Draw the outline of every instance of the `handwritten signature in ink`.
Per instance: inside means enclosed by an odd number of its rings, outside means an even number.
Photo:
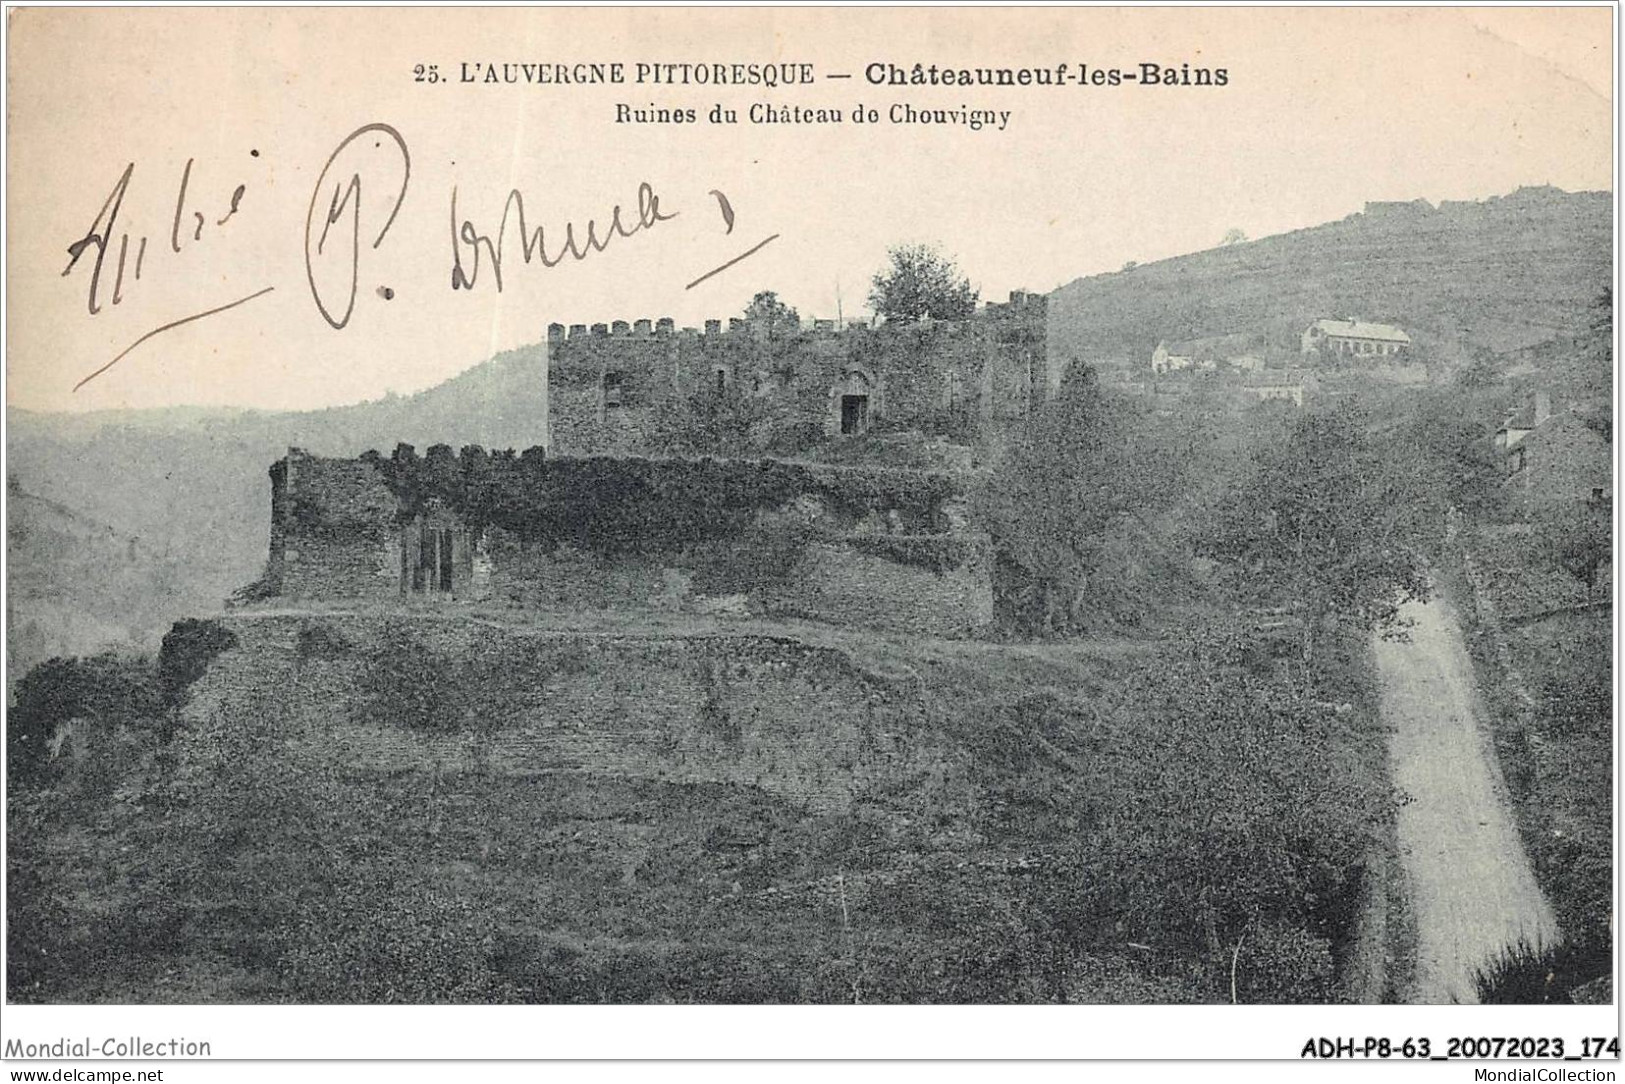
[[[313,188],[304,226],[304,266],[310,295],[321,317],[335,331],[346,328],[354,314],[365,252],[380,249],[404,207],[412,175],[412,158],[405,139],[392,125],[371,122],[348,134],[329,156]],[[646,181],[638,186],[635,216],[624,214],[621,205],[614,205],[604,226],[591,218],[579,229],[573,221],[562,224],[562,240],[554,247],[544,227],[527,222],[524,195],[516,188],[509,191],[494,232],[486,232],[471,218],[459,218],[457,186],[451,188],[452,290],[473,290],[487,268],[496,292],[503,291],[505,262],[511,255],[509,231],[517,235],[521,264],[551,268],[604,252],[615,238],[632,238],[678,216],[678,211],[663,209],[660,196]],[[86,310],[92,316],[124,302],[131,233],[119,232],[111,296],[104,295],[103,276],[136,164],[127,165],[85,234],[68,246],[69,261],[61,274],[66,278],[91,254]],[[248,186],[239,183],[214,218],[195,208],[188,193],[194,161],[189,159],[181,174],[169,238],[172,257],[203,241],[211,219],[215,232],[226,226],[240,211]],[[146,333],[74,385],[75,391],[102,375],[143,344],[172,329],[234,309],[276,290],[272,284],[242,296],[162,324]],[[754,254],[779,237],[776,232],[685,285],[689,290]],[[712,189],[728,235],[732,234],[737,216],[726,194]],[[148,236],[139,236],[129,282],[140,281],[145,267]],[[393,298],[393,290],[380,286],[380,297]]]

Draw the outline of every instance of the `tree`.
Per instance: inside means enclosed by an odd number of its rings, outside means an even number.
[[[928,316],[938,320],[958,320],[967,318],[974,314],[978,300],[978,293],[952,260],[928,245],[901,245],[889,249],[890,266],[874,275],[869,304],[876,313],[887,320],[912,321]]]
[[[796,334],[800,327],[800,318],[796,310],[783,303],[774,291],[762,291],[757,293],[744,311],[744,319],[753,327],[763,328],[767,338],[772,339],[787,337]]]
[[[1078,599],[1099,564],[1101,537],[1113,518],[1125,509],[1116,459],[1122,445],[1120,427],[1090,366],[1074,364],[1069,370],[1056,399],[1043,410],[979,495],[983,518],[988,522],[1002,558],[1021,570],[1028,579],[1036,631],[1053,635],[1070,627]]]
[[[978,518],[989,527],[1000,560],[1002,620],[1027,635],[1062,635],[1107,617],[1133,622],[1141,619],[1150,598],[1171,599],[1188,561],[1171,555],[1182,546],[1183,524],[1198,517],[1187,506],[1197,501],[1197,479],[1208,475],[1219,441],[1207,411],[1199,409],[1171,422],[1137,400],[1103,388],[1092,366],[1072,361],[1054,399],[1044,402],[976,493]],[[1143,591],[1140,577],[1148,573],[1159,579],[1154,591]]]
[[[1467,389],[1459,383],[1455,386],[1445,385],[1419,391],[1394,428],[1384,438],[1390,475],[1407,485],[1409,506],[1417,516],[1431,517],[1434,530],[1442,531],[1447,509],[1454,506],[1477,521],[1502,516],[1506,502],[1503,470],[1490,441],[1500,415],[1499,400],[1492,389]]]
[[[1456,382],[1464,388],[1475,391],[1495,386],[1501,379],[1498,365],[1494,354],[1485,348],[1478,348],[1473,351],[1469,362],[1457,373]]]
[[[1366,630],[1396,627],[1399,607],[1406,599],[1425,599],[1431,589],[1418,544],[1421,529],[1403,467],[1374,447],[1349,412],[1303,415],[1282,440],[1259,451],[1250,484],[1226,503],[1216,549],[1247,581],[1259,585],[1271,599],[1289,606],[1299,625],[1303,690],[1313,687],[1317,649],[1327,633],[1339,625]]]
[[[1612,533],[1604,510],[1577,505],[1572,507],[1547,512],[1541,518],[1535,530],[1536,550],[1546,564],[1562,569],[1585,586],[1588,599],[1593,595],[1603,566],[1610,559],[1612,550]]]

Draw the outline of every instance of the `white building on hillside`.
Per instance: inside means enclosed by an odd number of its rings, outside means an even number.
[[[1355,358],[1401,358],[1412,350],[1412,340],[1406,332],[1394,326],[1357,320],[1331,319],[1316,319],[1301,335],[1301,353],[1305,356],[1317,356],[1326,360]]]

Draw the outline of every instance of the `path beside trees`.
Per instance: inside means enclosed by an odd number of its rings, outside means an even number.
[[[1375,639],[1383,718],[1392,729],[1391,753],[1396,785],[1409,799],[1398,812],[1399,845],[1410,885],[1417,932],[1417,966],[1412,1003],[1476,1003],[1475,971],[1488,969],[1501,952],[1522,940],[1532,944],[1554,944],[1558,934],[1553,913],[1536,884],[1513,820],[1475,691],[1471,665],[1455,615],[1444,600],[1404,603],[1400,617],[1411,622],[1408,642]]]

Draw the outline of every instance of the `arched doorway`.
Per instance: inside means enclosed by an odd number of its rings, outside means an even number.
[[[855,436],[866,432],[870,425],[875,404],[875,382],[872,376],[862,369],[848,369],[842,379],[831,390],[831,428],[834,434],[844,436]]]

